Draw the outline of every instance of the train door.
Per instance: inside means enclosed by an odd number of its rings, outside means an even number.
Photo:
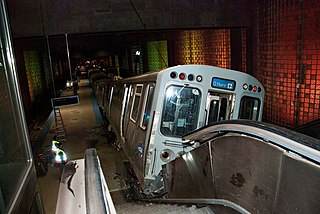
[[[130,160],[135,163],[132,166],[139,180],[142,179],[142,168],[141,168],[139,163],[137,162],[141,161],[139,150],[140,146],[143,142],[139,142],[137,138],[138,133],[139,129],[139,123],[140,119],[139,116],[141,112],[141,103],[143,98],[142,96],[143,88],[143,84],[135,84],[137,85],[133,85],[131,90],[130,91],[130,97],[128,105],[128,113],[127,123],[128,123],[125,127],[124,137],[125,137],[129,155]]]
[[[206,124],[210,124],[214,122],[231,119],[231,115],[234,104],[234,95],[232,94],[225,94],[209,92],[207,98],[207,106],[206,104],[207,113]]]
[[[121,118],[120,131],[123,142],[126,142],[125,134],[127,129],[129,115],[128,117],[128,107],[130,95],[131,89],[132,88],[131,85],[125,85],[124,88],[124,97],[122,109]]]
[[[127,125],[125,125],[124,136],[126,140],[127,147],[129,148],[130,152],[130,153],[134,152],[135,148],[133,145],[136,133],[136,131],[138,124],[139,117],[138,117],[142,95],[143,85],[141,84],[136,84],[138,85],[133,85],[133,86],[130,92],[130,96],[128,108],[128,113],[127,111],[128,116],[126,120],[127,121]],[[133,157],[135,155],[131,154],[129,154]]]
[[[146,150],[146,146],[147,130],[150,122],[152,105],[154,93],[155,84],[153,83],[149,83],[144,85],[144,89],[141,98],[140,111],[139,109],[138,121],[136,131],[133,142],[132,144],[135,156],[136,171],[137,173],[136,174],[139,179],[139,180],[143,180],[144,174],[144,157]]]

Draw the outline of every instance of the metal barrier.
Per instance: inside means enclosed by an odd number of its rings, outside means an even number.
[[[188,143],[199,143],[203,145],[164,166],[164,176],[169,199],[179,198],[224,200],[229,201],[224,205],[230,207],[230,203],[239,205],[231,207],[241,213],[249,212],[254,213],[317,213],[320,209],[319,199],[320,195],[320,161],[319,141],[284,128],[273,127],[269,124],[265,124],[254,122],[239,122],[229,121],[201,129],[185,136]]]
[[[68,162],[64,168],[60,184],[56,213],[84,213],[93,214],[97,213],[114,214],[116,213],[116,211],[103,174],[100,166],[100,162],[95,149],[93,148],[85,151],[85,158]]]

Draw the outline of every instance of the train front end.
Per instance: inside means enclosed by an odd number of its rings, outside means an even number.
[[[261,120],[262,114],[264,90],[263,86],[254,78],[244,73],[210,66],[198,65],[186,65],[182,66],[177,66],[163,70],[158,74],[152,108],[153,113],[152,117],[153,119],[148,132],[145,157],[144,180],[144,190],[146,194],[158,192],[162,191],[163,184],[162,171],[162,166],[197,147],[197,145],[191,144],[184,144],[181,137],[188,133],[206,125],[217,121],[233,119],[242,119]]]

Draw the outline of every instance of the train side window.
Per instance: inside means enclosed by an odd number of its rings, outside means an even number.
[[[101,91],[102,91],[101,94],[101,103],[99,104],[103,107],[102,108],[104,107],[103,103],[104,105],[105,93],[105,88],[103,85]]]
[[[240,102],[240,104],[239,117],[237,118],[241,119],[258,120],[260,107],[260,99],[252,97],[247,96],[243,96]]]
[[[112,106],[121,106],[121,102],[123,101],[123,89],[122,91],[121,87],[117,86],[118,87],[114,86],[112,100]]]
[[[111,94],[109,94],[108,109],[108,114],[110,117],[111,113],[111,105],[113,94],[114,86],[112,86],[109,92]]]
[[[141,94],[143,86],[142,84],[137,84],[139,85],[136,85],[135,89],[134,98],[131,110],[131,115],[130,117],[135,123],[137,120],[139,107],[141,98]]]
[[[164,99],[164,105],[162,110],[162,114],[161,125],[160,130],[163,135],[169,136],[180,137],[185,134],[196,129],[198,122],[199,109],[201,104],[201,91],[195,88],[183,86],[172,86],[167,87]]]
[[[109,99],[108,99],[110,95],[110,86],[106,86],[105,93],[104,103],[105,107],[106,108],[109,103]]]
[[[154,93],[155,84],[148,84],[144,104],[143,119],[142,117],[141,127],[144,129],[148,126],[150,119],[151,110],[152,104]]]

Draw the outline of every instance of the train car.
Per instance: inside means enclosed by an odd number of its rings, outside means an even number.
[[[118,140],[129,159],[145,195],[161,192],[163,187],[162,166],[179,156],[194,149],[196,145],[183,144],[181,137],[186,134],[205,125],[218,121],[234,119],[246,119],[260,121],[262,117],[264,94],[264,88],[258,80],[246,73],[205,65],[183,65],[168,68],[158,72],[149,73],[138,76],[112,82],[103,89],[103,102],[98,101],[101,105],[108,122],[117,136]]]

